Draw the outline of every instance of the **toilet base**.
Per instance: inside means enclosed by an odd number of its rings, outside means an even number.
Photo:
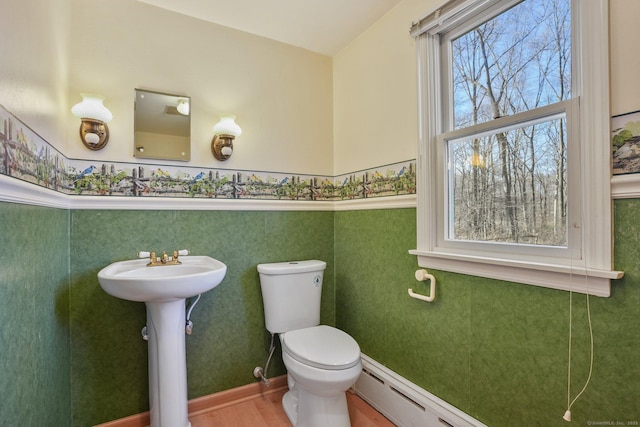
[[[297,423],[297,399],[293,395],[293,394],[290,390],[283,395],[282,401],[282,405],[284,410],[292,425],[295,427]]]
[[[345,392],[329,396],[312,395],[306,391],[294,386],[295,387],[284,394],[282,401],[283,407],[287,416],[294,427],[351,427],[349,416]]]

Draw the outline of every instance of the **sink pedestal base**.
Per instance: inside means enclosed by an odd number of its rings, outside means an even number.
[[[180,299],[175,301],[163,302],[146,302],[147,316],[149,383],[149,396],[151,427],[191,427],[188,417],[187,390],[185,339],[185,299]]]

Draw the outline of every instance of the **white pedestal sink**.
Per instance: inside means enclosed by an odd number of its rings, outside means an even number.
[[[147,310],[147,321],[149,372],[149,393],[151,420],[151,427],[190,427],[188,418],[185,341],[185,299],[203,293],[216,287],[223,279],[226,273],[226,265],[219,261],[206,256],[189,256],[180,258],[181,264],[147,267],[148,259],[144,259],[116,262],[102,269],[98,274],[100,285],[108,294],[125,300],[145,302]]]

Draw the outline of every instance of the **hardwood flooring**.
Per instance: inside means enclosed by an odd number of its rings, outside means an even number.
[[[282,407],[281,400],[286,390],[286,386],[242,401],[234,402],[211,409],[207,409],[189,415],[192,427],[212,427],[216,426],[233,427],[290,427],[291,425]],[[395,425],[355,394],[347,392],[347,399],[352,427],[392,427]]]

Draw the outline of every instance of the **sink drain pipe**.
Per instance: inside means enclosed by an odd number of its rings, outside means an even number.
[[[278,334],[272,333],[271,336],[271,341],[268,358],[264,369],[259,366],[253,369],[253,374],[255,378],[260,378],[264,383],[266,387],[270,387],[270,382],[266,375],[268,374],[268,370],[273,354],[275,350],[275,336]]]

